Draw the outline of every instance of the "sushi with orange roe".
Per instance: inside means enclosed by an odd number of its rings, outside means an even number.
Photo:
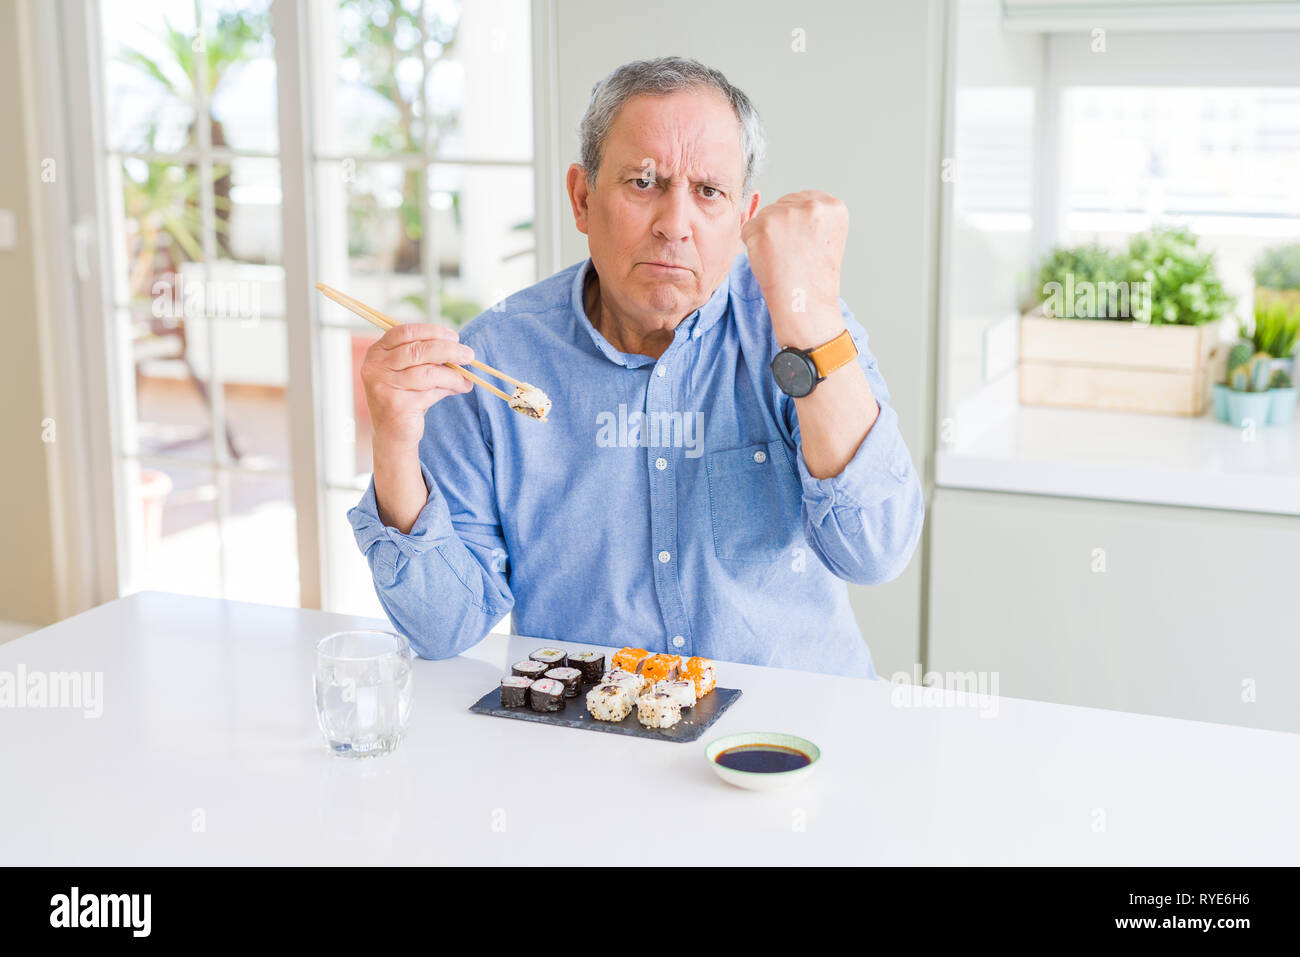
[[[640,674],[644,677],[649,685],[653,685],[656,681],[672,681],[678,678],[681,665],[681,659],[679,655],[661,654],[654,654],[645,659],[642,663]]]
[[[639,675],[643,661],[651,655],[647,650],[638,648],[624,647],[614,654],[611,659],[610,670],[620,670]]]
[[[691,681],[695,686],[697,698],[702,698],[716,687],[716,676],[713,661],[699,656],[687,659],[680,669],[680,678]]]

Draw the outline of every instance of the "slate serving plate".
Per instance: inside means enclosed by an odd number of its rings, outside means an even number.
[[[629,716],[620,722],[599,721],[593,718],[586,709],[586,694],[594,684],[583,682],[578,697],[565,699],[563,710],[548,713],[533,711],[530,707],[516,708],[501,708],[499,687],[495,687],[469,708],[471,712],[567,727],[686,743],[696,740],[742,695],[739,689],[717,687],[691,708],[682,708],[682,718],[674,727],[666,729],[645,728],[637,719],[635,705]]]

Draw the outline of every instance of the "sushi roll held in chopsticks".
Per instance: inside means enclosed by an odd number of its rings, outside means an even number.
[[[532,682],[529,691],[529,700],[532,710],[540,712],[554,712],[562,710],[564,706],[564,685],[561,681],[550,678],[543,678]]]
[[[592,688],[588,693],[586,699],[587,710],[596,720],[615,722],[622,721],[630,714],[633,706],[631,695],[626,688],[615,685],[606,684]]]

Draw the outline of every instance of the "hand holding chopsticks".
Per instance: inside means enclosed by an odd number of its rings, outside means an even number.
[[[483,387],[504,400],[517,412],[544,421],[552,403],[543,391],[477,360],[471,360],[468,364],[507,381],[516,386],[514,394],[510,395],[454,362],[444,363],[470,381]],[[386,331],[402,324],[381,312],[323,283],[317,283],[315,287],[327,297],[380,328]]]

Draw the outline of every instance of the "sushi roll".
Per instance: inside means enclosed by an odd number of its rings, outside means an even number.
[[[529,688],[532,683],[530,678],[512,675],[501,678],[500,695],[500,702],[502,707],[509,708],[521,708],[527,705]]]
[[[605,654],[598,652],[579,652],[568,656],[568,666],[578,668],[582,675],[582,681],[592,683],[599,682],[605,670]]]
[[[568,666],[567,655],[563,650],[552,648],[543,648],[530,653],[529,659],[540,662],[544,665],[546,669]]]
[[[716,677],[713,662],[707,658],[699,657],[691,657],[684,664],[681,671],[681,677],[692,681],[695,685],[697,699],[702,698],[713,690],[716,685]]]
[[[540,712],[555,712],[563,709],[564,686],[561,681],[549,678],[543,678],[532,682],[529,691],[529,702],[532,710]]]
[[[635,674],[639,674],[644,660],[651,654],[644,649],[625,647],[613,655],[611,661],[611,670],[623,670]]]
[[[645,679],[636,674],[621,670],[613,670],[604,674],[601,679],[601,684],[612,684],[625,688],[632,700],[636,699],[646,687]]]
[[[632,709],[632,698],[627,689],[616,685],[605,684],[592,688],[586,696],[587,711],[597,720],[614,722],[621,721],[629,715]]]
[[[637,698],[637,717],[641,724],[648,728],[671,728],[681,720],[681,707],[670,694],[662,692],[652,692]]]
[[[686,708],[695,706],[697,699],[694,683],[684,679],[673,681],[658,681],[653,687],[653,691],[666,693],[672,697],[682,708]]]
[[[548,666],[540,662],[529,659],[517,662],[512,667],[512,675],[520,677],[525,677],[532,681],[542,678],[548,668]]]
[[[678,679],[681,663],[681,656],[665,654],[656,654],[650,656],[642,662],[640,673],[651,686],[658,681],[673,681]]]
[[[574,698],[578,696],[581,677],[579,669],[572,667],[559,667],[549,669],[544,677],[560,681],[564,686],[564,698]]]

